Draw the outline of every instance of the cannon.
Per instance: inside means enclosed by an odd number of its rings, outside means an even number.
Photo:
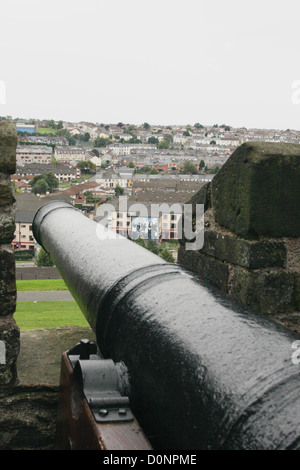
[[[93,362],[111,361],[115,368],[123,368],[128,382],[123,391],[119,388],[117,392],[123,399],[127,397],[130,403],[119,403],[116,408],[131,411],[145,435],[145,447],[166,450],[185,450],[220,449],[249,450],[300,449],[300,387],[299,366],[291,360],[296,335],[268,318],[253,312],[235,302],[190,271],[163,259],[92,220],[68,203],[58,201],[45,204],[36,213],[33,224],[33,230],[36,240],[50,255],[95,334],[101,359]],[[85,341],[79,349],[78,344],[69,355],[74,367],[75,377],[85,377]],[[99,381],[96,370],[94,380],[87,379],[85,398],[89,402],[89,394]],[[95,345],[89,345],[88,358],[96,354]]]

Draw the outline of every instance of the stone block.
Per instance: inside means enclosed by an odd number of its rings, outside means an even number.
[[[16,127],[14,123],[9,122],[5,121],[1,121],[0,124],[0,172],[6,172],[4,173],[14,174],[16,170],[16,154],[17,138]]]
[[[198,251],[189,250],[185,250],[183,246],[180,246],[178,253],[178,263],[183,266],[197,273],[200,277],[204,279],[208,279],[211,283],[224,292],[227,292],[227,288],[229,275],[229,270],[227,264],[213,258],[205,255]]]
[[[249,269],[254,269],[270,267],[285,267],[286,263],[287,252],[285,244],[283,241],[272,240],[254,241],[236,237],[232,234],[222,233],[222,231],[215,229],[214,230],[206,229],[204,233],[204,243],[202,252],[226,262],[239,265]]]
[[[0,317],[3,316],[12,314],[15,312],[16,304],[16,293],[15,270],[15,258],[13,250],[10,245],[0,245]]]
[[[295,302],[297,310],[300,311],[300,272],[295,272],[295,282],[294,286]]]
[[[1,207],[0,216],[0,244],[5,244],[12,243],[10,242],[14,239],[15,225],[15,212],[12,206],[10,205],[6,205],[8,206],[3,206]]]
[[[294,273],[286,270],[255,270],[251,271],[237,266],[231,266],[231,271],[229,287],[229,296],[250,307],[255,311],[263,314],[272,315],[278,313],[283,313],[294,312],[296,309],[294,294]]]
[[[17,372],[16,363],[19,352],[20,346],[20,332],[14,319],[12,315],[8,316],[0,317],[0,339],[5,345],[5,364],[0,364],[0,390],[15,383],[17,379]]]
[[[3,173],[0,173],[0,206],[8,205],[11,204],[15,202],[14,191],[10,178],[10,177]]]
[[[196,229],[195,223],[196,217],[196,207],[198,204],[204,206],[204,212],[211,208],[211,183],[209,182],[204,184],[196,194],[194,194],[192,198],[184,204],[192,206],[192,221],[189,220],[186,215],[182,214],[182,227],[184,228],[185,223],[192,227],[194,232]],[[179,239],[179,243],[184,246],[187,242],[189,243],[195,240],[187,240],[184,234],[184,230],[182,235],[183,235],[181,239]]]
[[[275,238],[300,236],[300,219],[299,215],[300,199],[300,145],[296,144],[247,142],[239,147],[230,157],[212,181],[212,204],[216,222],[227,229],[244,238],[257,239],[262,236]]]

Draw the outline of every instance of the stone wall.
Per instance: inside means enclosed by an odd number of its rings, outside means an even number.
[[[179,263],[195,271],[231,297],[259,312],[270,316],[289,327],[300,331],[300,149],[300,145],[257,143],[245,143],[235,151],[212,181],[204,186],[191,200],[194,215],[196,204],[204,204],[204,244],[201,250],[195,251],[185,249],[186,239],[181,240],[178,258]]]
[[[10,175],[15,173],[16,167],[16,153],[17,137],[15,124],[6,122],[0,122],[0,450],[46,450],[54,448],[56,424],[56,419],[60,374],[61,354],[72,347],[82,339],[86,337],[95,341],[94,335],[90,328],[67,327],[50,330],[33,330],[20,332],[13,317],[16,309],[16,274],[14,253],[11,244],[15,232],[14,191],[10,179]],[[55,268],[46,268],[36,269],[34,276],[26,268],[22,267],[24,278],[60,278]],[[6,352],[3,360],[3,344]]]
[[[16,172],[16,153],[17,137],[15,125],[11,123],[0,122],[0,339],[5,345],[5,363],[0,364],[0,392],[16,383],[17,377],[16,363],[19,351],[19,330],[15,322],[13,316],[16,306],[15,258],[11,243],[14,237],[15,226],[13,205],[15,201],[13,188],[10,179],[10,175]]]

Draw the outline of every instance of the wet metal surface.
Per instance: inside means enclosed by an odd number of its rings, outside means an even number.
[[[291,362],[292,345],[295,335],[264,317],[254,314],[226,297],[191,273],[176,265],[169,264],[150,252],[125,239],[104,239],[103,228],[66,203],[50,203],[39,210],[34,221],[34,235],[51,255],[70,290],[96,334],[99,347],[104,357],[125,363],[129,371],[131,387],[130,402],[133,411],[147,433],[156,435],[158,449],[283,449],[300,447],[300,384],[299,367]]]

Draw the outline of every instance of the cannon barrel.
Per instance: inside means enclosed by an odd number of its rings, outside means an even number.
[[[130,405],[147,435],[154,436],[156,449],[200,450],[205,449],[300,449],[300,419],[299,367],[291,361],[295,334],[267,318],[254,313],[232,301],[191,272],[175,264],[169,263],[133,242],[110,231],[85,216],[71,205],[64,202],[52,202],[44,205],[36,213],[33,224],[35,238],[51,256],[68,287],[97,337],[97,341],[102,357],[125,363],[130,375]]]

